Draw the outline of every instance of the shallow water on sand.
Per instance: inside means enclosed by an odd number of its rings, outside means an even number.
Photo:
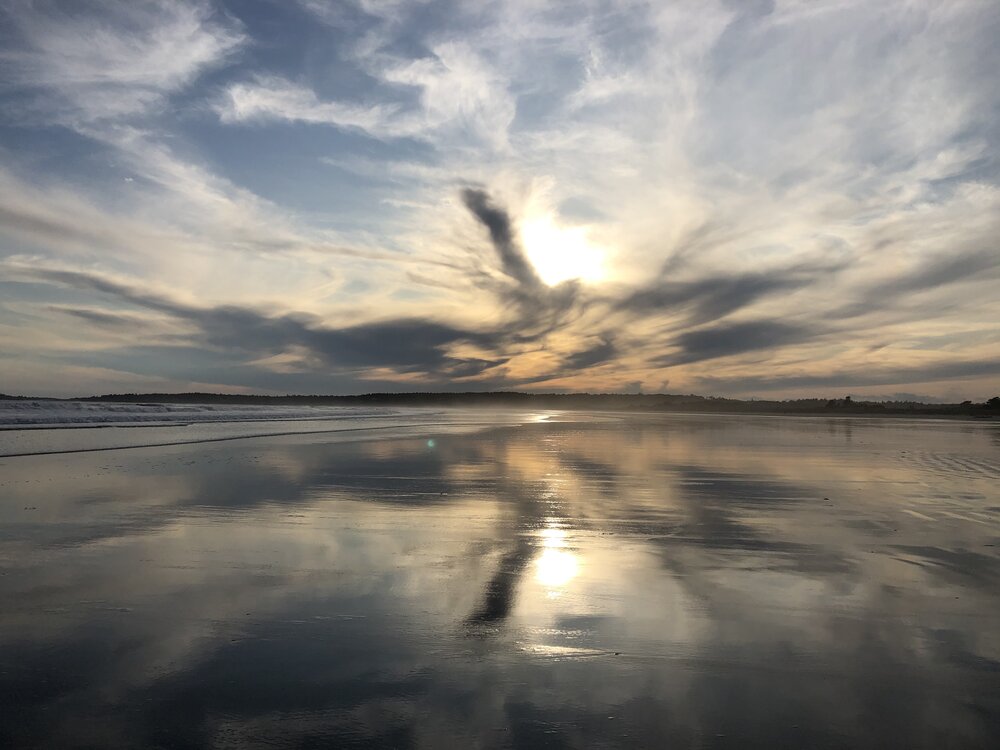
[[[1000,425],[985,422],[666,415],[562,415],[509,415],[504,426],[477,430],[427,425],[361,434],[302,434],[125,450],[0,458],[0,747],[821,747],[980,748],[1000,745]]]

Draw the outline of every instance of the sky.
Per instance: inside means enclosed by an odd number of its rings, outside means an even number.
[[[992,0],[699,0],[543,2],[539,0],[245,0],[222,2],[0,0],[0,392],[48,396],[195,390],[242,393],[364,393],[376,391],[497,390],[693,393],[757,398],[862,397],[980,400],[1000,393],[1000,4]]]

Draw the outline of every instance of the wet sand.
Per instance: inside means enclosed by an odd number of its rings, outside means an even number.
[[[291,434],[155,447],[0,458],[0,747],[376,747],[987,748],[1000,746],[1000,424],[984,422],[693,415],[507,415],[503,425],[403,424],[364,433]]]

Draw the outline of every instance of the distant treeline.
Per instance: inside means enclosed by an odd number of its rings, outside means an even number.
[[[847,414],[905,414],[989,416],[1000,415],[1000,397],[991,398],[986,403],[935,404],[907,401],[870,401],[856,400],[849,396],[836,399],[748,400],[675,394],[533,393],[501,391],[497,392],[433,393],[374,393],[358,395],[295,395],[273,396],[202,393],[131,393],[102,395],[71,400],[104,402],[304,405],[476,407],[517,407],[546,409],[678,411],[811,414],[822,413]],[[29,397],[0,395],[0,399],[25,399]]]

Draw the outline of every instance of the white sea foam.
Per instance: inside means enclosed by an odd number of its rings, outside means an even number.
[[[343,406],[122,403],[73,401],[18,400],[0,402],[0,459],[31,455],[164,446],[241,439],[310,434],[328,434],[341,433],[343,437],[395,433],[417,434],[475,428],[538,420],[538,413],[514,411],[505,412],[417,407],[388,408]]]
[[[350,419],[390,416],[396,412],[386,408],[316,405],[303,405],[154,403],[117,403],[77,401],[12,400],[0,402],[0,428],[59,427],[86,425],[154,425],[250,421]]]

